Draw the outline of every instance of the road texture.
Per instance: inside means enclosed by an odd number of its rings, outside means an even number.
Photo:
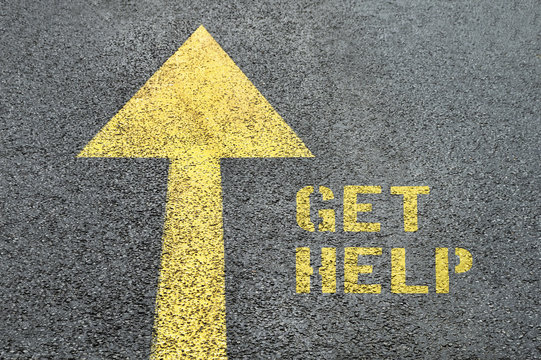
[[[143,1],[19,1],[1,4],[0,17],[0,351],[1,359],[146,359],[150,354],[165,212],[168,166],[167,159],[76,159],[76,155],[202,23],[316,157],[297,159],[226,159],[221,161],[225,271],[227,351],[229,359],[541,359],[540,316],[540,152],[541,8],[537,1],[390,1],[277,1],[267,2]],[[307,185],[329,187],[336,197],[328,202],[313,196],[312,220],[317,224],[317,208],[335,208],[336,232],[308,232],[296,222],[296,193]],[[359,214],[359,221],[381,222],[380,232],[343,232],[342,191],[348,185],[381,186],[382,193],[358,196],[373,205],[373,212]],[[348,247],[378,247],[383,253],[361,263],[373,265],[373,273],[360,276],[360,282],[382,285],[380,294],[344,294],[344,249]],[[451,272],[449,294],[436,294],[434,288],[434,250],[449,247],[451,269],[458,263],[451,250],[464,247],[473,255],[473,268],[462,275]],[[430,186],[430,195],[419,195],[419,231],[404,232],[401,196],[389,193],[392,186]],[[391,293],[391,248],[406,248],[407,284],[428,285],[429,294]],[[310,247],[314,274],[310,294],[295,293],[295,250],[300,247]],[[337,289],[335,294],[321,294],[321,248],[336,248]]]

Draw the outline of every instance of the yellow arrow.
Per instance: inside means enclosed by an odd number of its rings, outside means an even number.
[[[161,269],[157,294],[152,359],[226,359],[224,255],[220,159],[247,157],[312,157],[312,154],[203,26],[200,26],[87,145],[78,156],[83,157],[145,157],[170,159]]]

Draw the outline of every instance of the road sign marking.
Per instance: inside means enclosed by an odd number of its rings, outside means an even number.
[[[78,157],[137,157],[170,159],[161,269],[157,296],[152,359],[226,359],[226,343],[223,228],[220,158],[261,157],[314,157],[307,148],[202,25],[188,39],[84,148]]]
[[[296,247],[296,269],[295,273],[296,283],[296,293],[301,294],[311,293],[312,287],[311,279],[319,274],[320,279],[319,286],[322,294],[333,294],[337,292],[337,280],[341,277],[337,276],[337,249],[332,247],[321,247],[320,265],[318,272],[312,265],[311,247]],[[369,284],[363,282],[362,275],[373,273],[373,266],[365,264],[359,266],[360,256],[372,255],[383,256],[383,247],[343,247],[343,292],[353,294],[382,294],[382,284]],[[425,285],[406,285],[406,248],[391,248],[391,278],[390,290],[394,294],[429,294],[429,287]],[[449,293],[450,273],[448,248],[435,248],[435,293]],[[455,267],[455,273],[463,273],[469,271],[473,264],[473,257],[469,250],[461,248],[455,248],[455,254],[460,261]]]
[[[372,203],[357,203],[358,195],[365,194],[382,194],[381,186],[371,186],[345,185],[343,195],[343,230],[349,232],[378,232],[382,229],[380,223],[357,222],[358,213],[372,211]],[[409,232],[414,232],[418,230],[418,195],[431,193],[429,186],[390,186],[391,194],[397,195],[403,195],[403,205],[404,231]],[[310,198],[314,191],[314,186],[305,186],[298,191],[296,196],[297,212],[296,217],[298,225],[303,229],[311,232],[315,232],[315,226],[310,219],[311,211],[311,205]],[[322,220],[318,227],[318,231],[323,232],[329,231],[335,232],[335,209],[318,209],[318,215]],[[323,201],[334,200],[334,195],[332,190],[324,186],[319,186],[319,191]]]

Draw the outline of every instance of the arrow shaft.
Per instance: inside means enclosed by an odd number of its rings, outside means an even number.
[[[166,211],[160,277],[157,294],[152,359],[226,359],[225,289],[221,178],[220,169],[220,160],[200,154],[189,158],[172,160],[169,170]]]

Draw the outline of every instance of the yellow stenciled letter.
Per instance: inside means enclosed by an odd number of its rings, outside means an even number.
[[[310,277],[313,273],[313,269],[310,265],[310,249],[307,247],[296,248],[296,293],[310,293]]]
[[[344,267],[344,293],[368,293],[377,294],[381,293],[381,284],[358,284],[358,274],[368,274],[372,273],[373,265],[358,265],[358,257],[361,255],[382,255],[382,248],[364,248],[351,247],[345,248]]]
[[[436,248],[435,271],[436,269],[436,293],[449,293],[449,271],[448,248]],[[455,248],[455,255],[459,257],[460,261],[458,265],[455,266],[455,273],[463,273],[468,271],[472,268],[473,260],[471,253],[467,250],[462,248]]]
[[[298,191],[296,196],[297,206],[297,222],[299,226],[305,230],[312,232],[315,231],[315,226],[310,219],[310,196],[315,189],[311,186],[306,186]],[[318,214],[322,221],[317,228],[321,232],[329,231],[334,232],[335,230],[335,213],[333,209],[319,209]],[[321,193],[323,201],[331,200],[334,199],[334,194],[330,189],[324,186],[319,186],[319,192]]]
[[[391,189],[391,194],[399,195],[403,195],[404,228],[405,232],[414,232],[418,230],[418,218],[417,213],[418,209],[417,202],[417,196],[420,194],[429,194],[429,186],[392,186]]]
[[[406,271],[405,252],[405,248],[393,248],[391,251],[391,264],[392,268],[391,275],[391,292],[396,293],[421,294],[428,293],[428,286],[416,286],[406,285]]]
[[[353,185],[344,187],[344,231],[355,232],[380,232],[380,223],[357,222],[357,212],[367,212],[372,211],[372,204],[366,203],[357,203],[357,194],[381,194],[381,186],[358,186]]]
[[[436,293],[449,293],[449,275],[448,252],[448,248],[436,248],[435,253],[435,267],[436,289]]]

